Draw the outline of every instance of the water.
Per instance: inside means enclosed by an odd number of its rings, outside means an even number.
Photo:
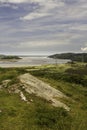
[[[57,59],[58,60],[46,57],[36,56],[28,57],[30,56],[26,56],[24,57],[20,57],[22,58],[16,61],[0,61],[0,67],[21,67],[34,66],[42,65],[49,64],[57,64],[55,63],[59,64],[63,63],[67,63],[69,60]]]

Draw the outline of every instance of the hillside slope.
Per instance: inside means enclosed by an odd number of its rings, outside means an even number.
[[[87,53],[64,53],[60,54],[55,54],[48,57],[53,58],[54,58],[57,59],[55,58],[60,59],[68,59],[74,61],[87,62]]]
[[[77,63],[75,64],[69,64],[51,65],[39,66],[35,67],[19,68],[0,68],[0,130],[12,130],[14,127],[14,130],[86,130],[87,128],[87,115],[86,117],[87,109],[87,68],[86,64],[83,64]],[[70,109],[68,112],[65,108],[68,106]],[[54,107],[54,106],[56,102],[58,103],[56,107]],[[63,106],[61,107],[58,106]]]

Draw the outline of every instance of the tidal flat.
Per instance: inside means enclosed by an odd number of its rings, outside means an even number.
[[[0,60],[0,67],[24,67],[33,66],[37,66],[49,64],[57,64],[55,63],[59,64],[64,63],[66,63],[70,60],[56,59],[58,60],[51,58],[49,58],[45,56],[23,56],[21,57],[19,58],[21,59],[4,59]]]

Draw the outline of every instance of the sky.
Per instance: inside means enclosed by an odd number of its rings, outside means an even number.
[[[31,55],[35,54],[39,55],[48,55],[57,53],[74,52],[86,52],[87,50],[87,0],[0,0],[0,54],[16,54]]]

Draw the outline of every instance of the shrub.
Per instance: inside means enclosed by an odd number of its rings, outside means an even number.
[[[57,128],[57,130],[67,130],[68,127],[70,130],[71,124],[71,118],[69,114],[65,109],[61,108],[53,108],[39,107],[36,112],[36,118],[37,118],[36,122],[38,126],[48,128],[54,129],[52,128]]]

